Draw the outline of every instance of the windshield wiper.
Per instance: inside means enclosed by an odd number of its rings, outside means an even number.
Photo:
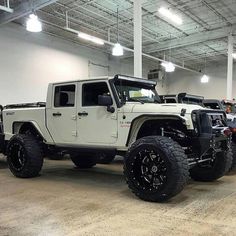
[[[129,98],[128,101],[141,102],[139,103],[144,104],[144,102],[143,101],[139,99]]]

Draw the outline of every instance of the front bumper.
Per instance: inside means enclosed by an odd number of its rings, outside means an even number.
[[[210,153],[215,152],[215,153],[218,152],[226,151],[228,150],[230,146],[231,138],[230,136],[221,135],[217,136],[210,134],[203,134],[198,137],[194,137],[192,143],[193,141],[192,146],[194,150],[194,153],[196,153],[198,157],[201,157]]]
[[[192,117],[195,116],[195,123],[193,119],[195,135],[193,138],[192,145],[195,153],[200,157],[207,155],[210,153],[215,153],[229,150],[231,139],[231,134],[227,126],[227,121],[225,112],[216,110],[197,110],[192,112]]]

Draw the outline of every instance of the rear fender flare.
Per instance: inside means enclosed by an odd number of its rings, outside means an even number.
[[[38,122],[32,121],[17,121],[13,123],[13,127],[12,128],[13,132],[11,133],[15,134],[19,134],[21,131],[23,127],[29,125],[27,126],[31,127],[37,131],[37,132],[41,137],[44,141],[46,141],[40,128],[38,124],[36,123]]]

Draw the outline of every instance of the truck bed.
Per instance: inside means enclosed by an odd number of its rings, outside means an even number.
[[[47,142],[52,142],[49,132],[47,129],[46,122],[46,108],[45,104],[39,103],[30,103],[26,104],[20,104],[8,105],[4,108],[2,112],[3,118],[3,125],[4,129],[5,139],[8,140],[12,137],[15,132],[16,134],[21,124],[26,122],[30,123],[37,128]]]

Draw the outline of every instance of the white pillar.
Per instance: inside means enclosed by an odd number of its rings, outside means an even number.
[[[142,77],[142,0],[135,0],[134,3],[134,13],[133,11],[134,17],[134,76],[137,77]]]
[[[231,100],[232,98],[232,91],[233,83],[232,85],[233,79],[233,55],[232,57],[233,51],[233,37],[234,36],[230,35],[228,37],[228,60],[227,77],[227,99]]]

